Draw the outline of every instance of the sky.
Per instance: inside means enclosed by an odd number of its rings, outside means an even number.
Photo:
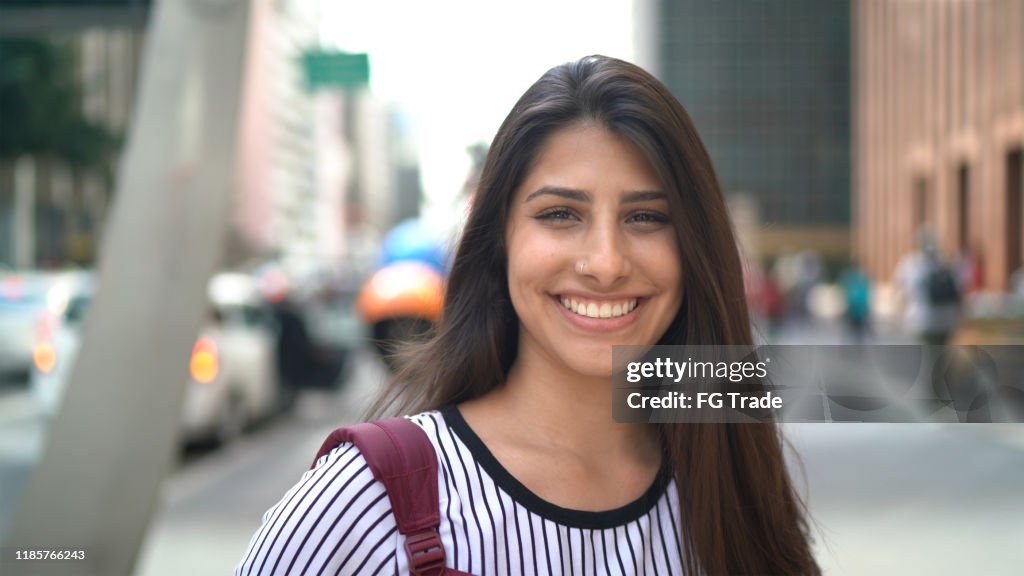
[[[411,124],[420,155],[422,179],[429,213],[450,210],[452,199],[460,190],[470,165],[466,147],[478,142],[489,144],[500,124],[521,94],[550,67],[588,54],[599,53],[634,61],[632,0],[522,0],[500,3],[477,0],[440,0],[427,2],[408,0],[321,0],[321,42],[325,47],[370,54],[371,90],[383,99],[400,105]]]

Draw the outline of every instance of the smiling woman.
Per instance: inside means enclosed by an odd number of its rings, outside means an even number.
[[[449,277],[442,319],[434,338],[407,351],[402,369],[374,407],[374,417],[408,413],[436,453],[440,520],[435,533],[447,567],[475,574],[817,574],[802,504],[790,484],[777,428],[772,424],[623,424],[612,421],[611,357],[613,344],[748,345],[752,343],[737,246],[712,164],[685,110],[659,81],[632,63],[594,55],[550,70],[522,95],[494,138]],[[399,533],[387,490],[367,464],[380,458],[344,441],[316,464],[284,499],[269,511],[237,573],[247,574],[301,566],[301,572],[404,573],[409,570],[405,535]]]

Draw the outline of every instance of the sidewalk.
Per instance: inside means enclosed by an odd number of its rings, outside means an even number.
[[[979,574],[1018,574],[1024,564],[1024,551],[1016,544],[1024,538],[1024,489],[1019,479],[1024,476],[1024,424],[830,424],[783,424],[784,436],[793,443],[798,458],[790,462],[794,481],[806,490],[816,541],[816,555],[826,574],[921,574],[940,575]],[[773,342],[781,344],[835,345],[853,343],[842,322],[813,322],[792,322],[780,328]],[[866,344],[915,344],[912,340],[897,333],[874,333]]]

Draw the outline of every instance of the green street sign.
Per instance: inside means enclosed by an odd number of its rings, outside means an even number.
[[[369,81],[369,62],[368,55],[364,53],[348,53],[337,51],[310,50],[303,53],[303,67],[305,71],[306,83],[309,91],[326,88],[353,88],[367,85]]]

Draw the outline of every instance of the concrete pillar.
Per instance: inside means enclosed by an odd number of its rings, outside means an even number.
[[[0,548],[7,559],[12,550],[86,550],[86,560],[44,564],[45,574],[131,574],[156,505],[159,483],[172,465],[188,373],[187,359],[205,316],[207,282],[221,259],[236,160],[239,107],[250,3],[245,0],[209,2],[155,2],[137,109],[117,178],[118,185],[98,268],[98,290],[83,330],[82,345],[62,405],[49,430],[48,444],[25,490],[10,534]]]

